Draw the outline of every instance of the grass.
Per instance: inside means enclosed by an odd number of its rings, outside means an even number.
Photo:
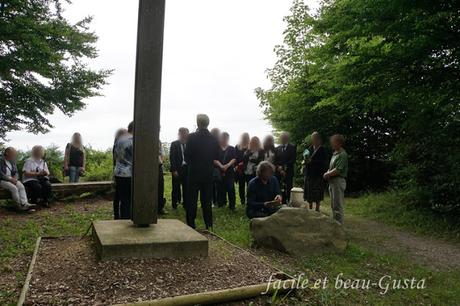
[[[425,235],[440,237],[453,240],[460,241],[460,222],[458,222],[458,215],[436,213],[430,210],[424,210],[418,209],[407,201],[405,196],[402,192],[392,191],[376,194],[369,194],[356,198],[349,198],[346,202],[346,212],[351,214],[368,218],[414,232]]]
[[[283,256],[268,257],[274,264],[292,274],[305,274],[311,284],[320,279],[328,279],[327,286],[321,289],[310,287],[306,290],[300,290],[297,295],[285,301],[290,305],[303,305],[307,304],[320,305],[408,305],[424,304],[439,305],[460,305],[460,271],[439,271],[417,265],[403,254],[383,255],[370,249],[356,241],[351,241],[344,254],[311,257],[306,259],[294,259]],[[86,210],[79,205],[67,204],[57,212],[46,211],[36,215],[28,215],[18,218],[11,216],[0,220],[0,277],[14,275],[11,282],[17,282],[8,285],[0,280],[0,305],[11,305],[15,303],[26,272],[15,271],[14,259],[31,255],[37,236],[60,236],[64,235],[79,236],[84,234],[93,220],[100,219],[108,219],[112,218],[111,203],[106,202],[103,204],[87,204]],[[394,208],[398,206],[398,198],[392,194],[370,195],[355,199],[347,199],[347,213],[373,217],[409,230],[415,230],[419,232],[429,232],[426,224],[428,216],[414,216],[413,212],[401,213],[388,213],[384,208]],[[244,213],[244,208],[237,203],[237,210],[232,212],[226,208],[214,208],[215,233],[244,248],[249,248],[251,243],[248,221]],[[385,295],[381,294],[381,289],[376,286],[366,289],[345,289],[335,288],[336,277],[343,273],[342,279],[368,279],[375,283],[386,274],[393,279],[409,278],[426,279],[426,288],[422,290],[412,289],[389,290]],[[172,210],[168,204],[169,213],[163,217],[185,220],[184,209]],[[450,228],[445,225],[429,223],[432,231],[440,234]],[[170,191],[170,178],[167,176],[165,196],[169,199]],[[197,218],[197,226],[204,228],[200,211]],[[26,257],[26,264],[31,259]]]

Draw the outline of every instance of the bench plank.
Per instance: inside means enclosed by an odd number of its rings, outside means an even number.
[[[90,182],[68,183],[60,183],[52,184],[52,189],[53,193],[56,198],[61,198],[73,195],[80,195],[87,192],[107,192],[111,191],[113,183],[112,181],[102,181],[98,182]],[[10,193],[7,190],[0,188],[0,200],[10,199],[11,197]]]

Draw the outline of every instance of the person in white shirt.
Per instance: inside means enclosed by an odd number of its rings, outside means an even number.
[[[42,146],[37,145],[32,148],[32,156],[28,159],[26,161],[23,167],[23,182],[25,186],[31,201],[30,202],[34,204],[38,204],[45,207],[49,207],[49,199],[51,195],[52,189],[51,185],[49,181],[49,177],[50,173],[46,162],[44,159],[45,151]]]
[[[23,211],[30,210],[36,206],[32,204],[29,204],[25,187],[19,180],[18,171],[16,163],[17,156],[17,152],[13,147],[9,147],[4,150],[3,156],[0,159],[0,187],[7,190],[11,193],[12,198],[16,205],[18,210]]]

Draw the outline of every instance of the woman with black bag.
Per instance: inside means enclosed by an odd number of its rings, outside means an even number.
[[[26,186],[27,194],[30,199],[30,203],[34,204],[38,204],[45,207],[49,207],[49,199],[51,195],[52,191],[52,187],[49,181],[49,177],[50,173],[46,162],[44,159],[45,151],[42,146],[37,145],[32,148],[32,156],[28,159],[26,161],[23,167],[23,181],[25,188]]]

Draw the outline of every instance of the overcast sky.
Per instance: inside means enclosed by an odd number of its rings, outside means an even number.
[[[273,50],[274,46],[282,42],[282,33],[285,28],[283,17],[289,14],[290,0],[166,0],[166,9],[161,116],[161,140],[169,142],[175,139],[178,127],[183,126],[195,130],[195,114],[206,113],[211,117],[210,127],[217,127],[231,134],[231,143],[236,143],[241,133],[245,132],[262,137],[272,132],[272,127],[264,119],[254,92],[255,87],[269,88],[270,84],[266,77],[266,69],[272,67],[276,60]],[[114,0],[75,0],[66,9],[65,16],[75,21],[89,15],[94,17],[91,27],[99,37],[97,44],[100,56],[90,63],[93,68],[115,69],[102,91],[103,96],[87,99],[87,108],[70,118],[58,113],[50,117],[55,127],[46,135],[35,135],[24,132],[8,133],[9,144],[22,149],[28,149],[37,144],[48,145],[54,143],[63,148],[75,131],[81,132],[86,145],[99,149],[105,149],[111,147],[114,132],[120,127],[125,127],[132,120],[138,2]],[[312,9],[316,7],[317,0],[306,0]]]

